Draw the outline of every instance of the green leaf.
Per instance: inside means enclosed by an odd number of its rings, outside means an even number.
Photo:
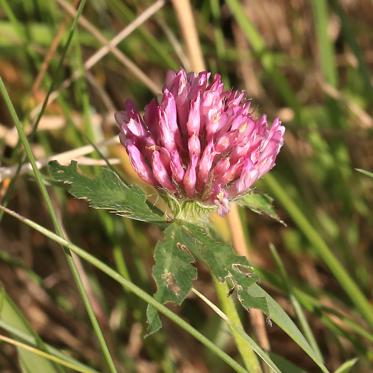
[[[247,207],[254,212],[260,214],[260,215],[264,214],[286,226],[286,224],[280,219],[275,210],[273,206],[273,198],[265,194],[258,193],[251,191],[245,195],[241,198],[237,200],[238,204],[242,206]]]
[[[164,240],[157,245],[155,256],[156,262],[153,273],[158,288],[155,298],[163,303],[169,301],[181,304],[192,287],[192,282],[196,276],[196,272],[192,264],[194,256],[206,264],[219,281],[225,281],[230,286],[245,309],[259,308],[299,345],[315,362],[324,372],[328,372],[323,363],[292,320],[281,307],[266,291],[255,283],[258,279],[252,267],[246,258],[235,254],[230,246],[218,239],[215,233],[206,226],[195,225],[190,223],[176,221],[166,229]],[[148,310],[149,334],[157,331],[161,326],[157,312],[149,306]]]
[[[245,257],[235,255],[231,247],[217,238],[215,233],[206,227],[185,223],[181,226],[184,233],[182,240],[184,246],[196,257],[205,263],[210,269],[213,274],[221,281],[226,281],[236,293],[239,301],[245,309],[256,308],[260,309],[276,324],[286,333],[319,365],[323,371],[327,372],[327,370],[318,356],[307,341],[296,325],[277,302],[263,289],[256,283],[258,279],[248,261]]]
[[[297,366],[296,365],[285,358],[279,355],[269,351],[269,355],[272,360],[280,370],[281,372],[292,373],[307,373],[304,369]]]
[[[165,221],[165,217],[149,204],[147,203],[145,194],[142,189],[136,186],[128,186],[121,180],[117,174],[108,168],[103,168],[101,174],[93,178],[90,178],[79,173],[77,167],[77,162],[73,161],[67,166],[62,166],[56,161],[51,161],[49,165],[50,172],[54,180],[60,182],[71,185],[69,191],[74,197],[87,200],[90,206],[97,209],[106,209],[115,214],[137,220],[149,222],[160,222]]]
[[[9,296],[3,288],[0,288],[0,320],[17,329],[31,336],[41,342],[17,306],[13,302]],[[63,372],[64,370],[60,367],[55,366],[53,363],[33,353],[17,347],[19,362],[22,372],[36,372],[34,371],[49,373]],[[39,345],[39,349],[44,349],[43,345]]]
[[[268,307],[265,297],[259,296],[251,296],[247,291],[258,279],[246,257],[236,255],[231,247],[217,238],[215,233],[207,227],[194,225],[189,223],[184,223],[182,227],[183,234],[182,239],[183,244],[196,257],[205,263],[220,282],[226,281],[233,291],[235,291],[238,299],[245,309],[254,308],[259,308],[268,314]]]
[[[318,355],[312,348],[299,329],[296,325],[279,304],[263,289],[257,284],[252,284],[246,291],[253,297],[265,297],[268,307],[268,313],[266,313],[270,319],[295,341],[308,355],[324,372],[328,372],[327,368],[326,368]]]
[[[154,296],[155,299],[162,303],[173,302],[180,305],[188,294],[192,287],[192,283],[197,277],[197,271],[193,265],[194,259],[192,255],[186,250],[182,244],[182,227],[177,224],[172,224],[165,229],[163,240],[158,242],[156,246],[154,256],[155,262],[152,273],[157,286],[157,290]],[[149,305],[147,310],[148,330],[148,336],[161,328],[161,322],[155,308]]]
[[[356,168],[355,170],[369,177],[373,178],[373,173],[363,169]]]
[[[351,359],[342,364],[334,373],[346,373],[350,372],[351,368],[355,365],[358,360],[358,358],[355,358]]]

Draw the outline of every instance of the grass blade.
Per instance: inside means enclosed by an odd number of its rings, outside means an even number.
[[[23,127],[19,120],[2,79],[0,77],[0,90],[6,105],[16,126],[20,139],[24,147],[27,156],[32,166],[36,181],[39,188],[56,231],[62,236],[65,234],[59,222],[47,190],[42,179],[41,173],[38,168],[28,140]],[[84,304],[103,353],[103,355],[109,368],[112,373],[117,373],[116,369],[108,348],[106,344],[105,339],[96,318],[87,293],[81,280],[80,275],[73,258],[69,252],[64,252],[75,281],[77,285]],[[80,6],[84,6],[84,1],[82,1]]]
[[[372,328],[373,328],[373,310],[367,299],[351,277],[334,255],[333,253],[326,243],[313,226],[312,226],[303,213],[287,194],[281,185],[273,176],[269,174],[264,179],[264,181],[276,197],[284,206],[296,225],[308,239],[313,246],[313,247],[322,258],[341,285],[344,290]]]
[[[91,373],[92,371],[81,367],[64,360],[32,346],[26,344],[5,336],[0,335],[0,341],[13,345],[22,351],[26,351],[38,356],[42,358],[61,365],[67,368],[73,369],[78,372],[87,373]],[[31,369],[42,369],[41,372],[47,372],[46,368],[38,364],[36,365],[35,360],[34,363],[35,365],[31,365]],[[24,364],[24,361],[21,362]]]
[[[0,205],[0,209],[37,231],[44,235],[53,241],[63,246],[107,275],[122,286],[124,288],[130,291],[147,303],[153,306],[161,313],[167,317],[203,344],[223,360],[237,372],[247,372],[244,368],[228,355],[188,323],[182,319],[166,307],[154,299],[151,295],[147,293],[130,281],[129,281],[117,272],[101,261],[76,245],[68,241],[31,220],[26,218],[11,210],[5,207]]]

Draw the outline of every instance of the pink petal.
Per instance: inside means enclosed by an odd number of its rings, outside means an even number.
[[[146,182],[152,185],[156,185],[157,184],[153,176],[152,172],[150,168],[146,162],[144,157],[139,150],[134,144],[129,143],[125,145],[132,164],[136,171],[140,177],[142,179]]]
[[[155,178],[162,187],[167,189],[171,191],[176,191],[175,187],[172,183],[169,176],[166,168],[162,161],[159,151],[154,151],[152,155],[152,164],[153,174]]]

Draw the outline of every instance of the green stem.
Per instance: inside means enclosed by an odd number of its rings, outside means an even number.
[[[237,328],[243,329],[242,324],[232,297],[228,295],[229,290],[227,284],[219,282],[214,276],[214,282],[216,291],[224,312],[228,317],[231,325],[235,327],[233,329],[230,325],[231,332],[235,340],[236,345],[243,360],[245,365],[249,372],[258,373],[262,372],[262,370],[256,355],[244,338],[243,338],[241,334],[237,332]]]
[[[336,88],[338,79],[337,74],[333,44],[328,34],[328,8],[326,0],[315,0],[311,2],[313,11],[317,44],[318,44],[319,54],[320,67],[325,79],[328,83]]]
[[[33,170],[36,181],[46,205],[47,209],[52,221],[55,230],[60,236],[64,237],[64,232],[59,222],[41,174],[37,166],[31,147],[21,123],[20,122],[2,79],[0,77],[0,90],[7,107],[18,132],[20,140],[24,147],[25,151]],[[116,373],[117,371],[104,338],[103,334],[96,318],[87,293],[81,279],[73,257],[69,251],[66,251],[65,254],[67,261],[81,296],[93,328],[98,340],[108,367],[112,373]]]
[[[345,291],[364,317],[371,327],[373,327],[373,309],[364,295],[359,288],[340,263],[326,243],[317,231],[309,222],[303,213],[291,199],[276,179],[269,173],[263,180],[271,190],[279,201],[281,202],[294,222],[307,238],[327,265],[335,277],[343,287]]]
[[[0,209],[49,238],[53,241],[63,246],[107,275],[111,278],[143,300],[147,303],[153,306],[161,313],[171,320],[199,341],[218,356],[237,372],[243,373],[248,371],[202,334],[162,304],[157,301],[150,295],[134,284],[126,279],[117,272],[101,261],[84,250],[54,233],[34,222],[5,207],[0,205]]]

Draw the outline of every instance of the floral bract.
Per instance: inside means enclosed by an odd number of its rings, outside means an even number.
[[[143,117],[137,110],[133,102],[129,100],[125,103],[124,111],[117,112],[115,117],[120,129],[120,139],[127,151],[133,165],[141,179],[154,186],[165,189],[179,199],[195,200],[208,205],[217,205],[221,214],[228,213],[228,201],[245,193],[255,182],[275,165],[275,160],[283,142],[284,128],[277,117],[269,128],[266,116],[255,118],[250,110],[250,102],[243,91],[225,90],[219,74],[215,74],[211,80],[209,72],[189,73],[181,70],[176,73],[172,71],[168,72],[159,104],[155,98],[145,107]]]

